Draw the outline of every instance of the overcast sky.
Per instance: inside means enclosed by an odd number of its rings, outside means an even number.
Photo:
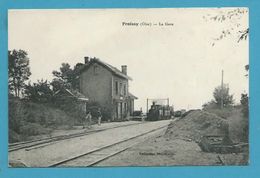
[[[238,35],[234,33],[219,41],[213,40],[221,35],[222,30],[233,28],[235,32],[248,27],[248,15],[244,14],[241,18],[234,21],[226,20],[222,23],[210,20],[205,20],[203,16],[212,16],[230,11],[230,9],[109,9],[75,10],[10,10],[8,19],[9,49],[22,49],[28,52],[32,74],[30,80],[34,82],[38,79],[52,79],[52,70],[58,70],[62,63],[66,62],[73,66],[79,62],[84,62],[84,56],[96,57],[120,69],[122,65],[128,65],[128,74],[134,79],[130,83],[130,92],[139,98],[136,102],[136,109],[142,108],[146,111],[146,98],[169,98],[175,109],[182,109],[201,108],[202,104],[213,99],[213,89],[221,83],[221,70],[224,69],[224,82],[229,84],[231,94],[233,94],[237,103],[239,102],[241,93],[248,91],[248,80],[245,76],[244,66],[248,63],[248,40],[244,40],[238,43]],[[138,26],[123,26],[122,22],[140,23]],[[157,24],[152,26],[139,26],[143,22]],[[159,26],[159,22],[163,24],[167,22],[175,25],[165,26]],[[241,26],[234,26],[237,20]]]

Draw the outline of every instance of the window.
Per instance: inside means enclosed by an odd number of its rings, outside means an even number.
[[[115,92],[117,96],[118,94],[118,82],[116,80],[115,85]]]
[[[126,84],[124,84],[124,94],[126,97]]]
[[[127,107],[127,103],[124,103],[124,107],[125,111],[124,110],[126,117],[127,115],[127,109],[128,111]]]
[[[120,95],[123,95],[123,91],[122,84],[121,82],[119,87]]]

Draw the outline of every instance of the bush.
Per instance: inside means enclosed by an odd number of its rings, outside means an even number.
[[[35,123],[31,123],[27,122],[29,123],[23,123],[25,124],[21,126],[20,131],[21,135],[28,136],[33,136],[37,135],[46,134],[50,133],[50,129],[45,128],[39,124]]]
[[[202,105],[202,109],[204,110],[213,109],[219,108],[218,107],[217,103],[213,100],[210,101]]]
[[[85,111],[85,103],[83,103],[75,98],[71,97],[66,97],[58,96],[54,98],[53,99],[53,106],[65,112],[65,113],[72,119],[68,120],[69,124],[73,124],[81,123],[86,114]]]
[[[20,100],[18,99],[16,99],[12,98],[14,99],[9,99],[8,111],[9,117],[8,123],[9,125],[9,129],[13,129],[11,130],[19,134],[20,130],[20,126],[23,119],[23,110],[24,112],[23,106]]]
[[[226,119],[231,116],[233,108],[235,107],[231,106],[227,106],[222,109],[220,109],[216,102],[212,101],[211,101],[207,103],[202,106],[204,111],[205,111],[216,114],[217,115],[220,117],[224,118],[225,119]]]
[[[248,94],[244,93],[245,94],[241,94],[241,98],[240,102],[242,107],[241,111],[245,120],[243,126],[244,126],[242,131],[243,133],[243,140],[247,142],[248,142],[249,124],[248,126],[249,110],[249,99]]]
[[[31,136],[42,134],[47,134],[52,130],[60,126],[67,126],[71,127],[74,123],[73,117],[68,116],[68,114],[61,110],[56,108],[51,107],[50,104],[45,103],[45,104],[34,103],[19,99],[20,98],[9,98],[9,141],[14,142],[26,140]]]
[[[112,110],[110,107],[106,107],[102,106],[97,102],[88,102],[86,106],[88,112],[89,111],[90,111],[92,115],[94,121],[97,120],[98,110],[99,109],[100,109],[102,117],[102,121],[109,121],[107,120],[111,119],[111,111],[112,113],[111,109]]]
[[[219,109],[208,109],[204,110],[207,111],[211,113],[213,113],[222,118],[226,119],[232,115],[232,109],[230,106],[229,108]]]
[[[13,130],[14,129],[9,129],[8,133],[9,133],[8,137],[9,143],[17,142],[21,140],[21,139],[20,135]]]
[[[111,114],[112,116],[111,109],[107,107],[101,107],[102,119],[102,121],[109,121],[107,120],[111,119]]]

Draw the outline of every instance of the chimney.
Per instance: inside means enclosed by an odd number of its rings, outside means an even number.
[[[122,73],[126,75],[127,75],[127,65],[122,65],[121,68]]]
[[[89,61],[89,57],[84,57],[85,63],[86,65]]]
[[[94,62],[92,61],[98,61],[99,59],[95,57],[89,58],[90,60],[90,61]]]

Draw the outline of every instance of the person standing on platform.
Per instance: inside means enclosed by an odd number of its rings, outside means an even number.
[[[98,120],[98,124],[100,127],[101,123],[102,116],[101,111],[99,107],[97,114]]]
[[[88,111],[86,116],[85,117],[83,129],[84,128],[86,127],[86,124],[88,128],[91,128],[92,118],[91,112],[89,111]]]

